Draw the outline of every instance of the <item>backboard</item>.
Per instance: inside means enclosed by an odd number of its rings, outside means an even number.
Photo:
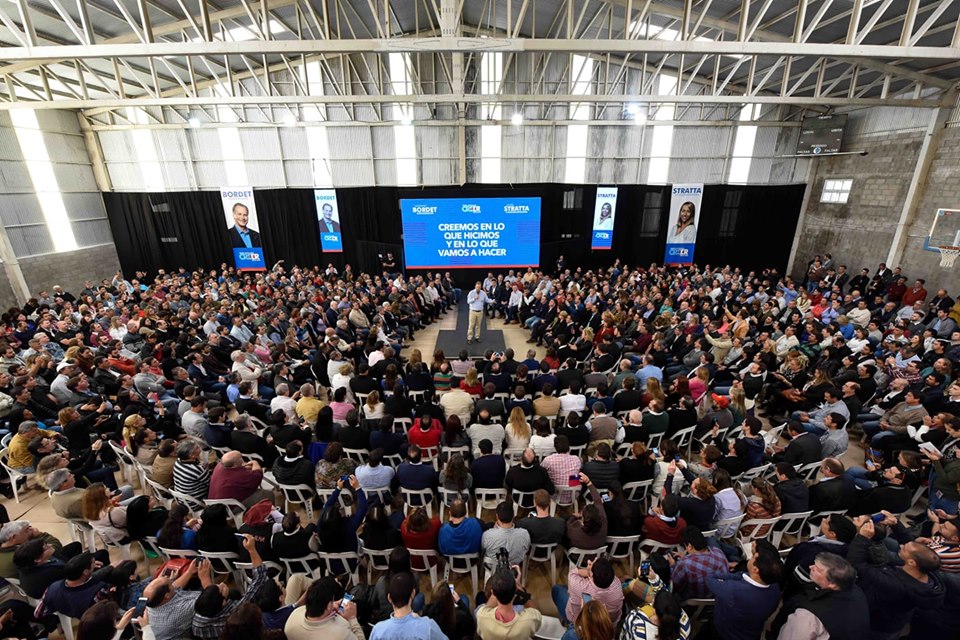
[[[938,209],[936,213],[928,235],[925,239],[924,244],[924,249],[928,251],[938,252],[940,246],[960,246],[960,210],[944,209]]]

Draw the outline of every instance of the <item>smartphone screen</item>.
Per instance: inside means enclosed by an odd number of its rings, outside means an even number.
[[[609,494],[605,493],[601,495],[602,502],[606,503],[610,502],[612,498]]]
[[[872,517],[872,521],[876,524],[882,522],[885,518],[886,517],[882,514],[874,514]]]
[[[340,612],[344,610],[346,605],[350,602],[353,601],[354,597],[352,594],[346,593],[342,599],[339,608]]]
[[[568,485],[571,487],[576,487],[580,486],[580,480],[578,475],[571,475],[570,477],[569,475]]]
[[[451,593],[451,595],[455,594],[455,590],[454,585],[450,584],[448,586]]]
[[[641,564],[640,569],[641,575],[645,577],[649,572],[650,568],[650,563],[647,561],[642,561]]]
[[[343,475],[342,477],[341,475],[341,479],[345,484],[350,482],[350,476],[348,475]]]
[[[658,457],[660,456],[660,452],[658,447],[657,449],[656,447],[652,449],[654,456]]]
[[[135,617],[139,617],[143,615],[144,612],[147,605],[147,598],[142,597],[137,600],[135,611]]]

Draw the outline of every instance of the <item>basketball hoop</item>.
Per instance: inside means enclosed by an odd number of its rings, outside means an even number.
[[[938,248],[941,255],[940,266],[944,268],[953,268],[958,256],[960,256],[960,246],[939,246]]]

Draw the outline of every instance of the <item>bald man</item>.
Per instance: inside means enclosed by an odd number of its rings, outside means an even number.
[[[270,500],[271,504],[274,500],[273,492],[259,488],[263,479],[263,471],[259,464],[255,461],[244,462],[240,453],[236,451],[231,451],[224,455],[214,470],[211,477],[208,499],[234,499],[249,507],[264,499]]]

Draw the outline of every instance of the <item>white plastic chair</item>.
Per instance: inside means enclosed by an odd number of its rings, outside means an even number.
[[[392,552],[392,549],[382,550],[372,550],[361,546],[360,553],[367,561],[367,584],[374,584],[373,577],[373,571],[378,571],[385,572],[389,571],[389,558]]]
[[[603,546],[592,549],[585,549],[577,547],[571,547],[567,549],[567,558],[571,565],[580,568],[586,568],[588,560],[594,560],[602,554],[607,553],[607,547]]]
[[[243,526],[243,519],[246,509],[242,503],[234,499],[208,499],[204,501],[207,506],[219,504],[225,506],[229,516],[233,519],[237,529]]]
[[[356,552],[324,552],[320,551],[317,555],[323,565],[326,575],[342,575],[344,572],[349,574],[354,585],[360,583],[359,575],[360,555]],[[346,572],[336,570],[337,562],[342,567],[347,567]]]
[[[499,503],[507,500],[507,493],[506,489],[490,489],[486,488],[480,489],[474,489],[474,494],[476,502],[476,517],[481,518],[484,509],[493,511]]]
[[[633,575],[634,569],[634,556],[638,545],[641,539],[640,534],[631,536],[607,536],[607,546],[609,550],[609,555],[611,559],[628,559],[629,572],[628,575]]]
[[[472,554],[462,554],[448,555],[444,556],[446,560],[449,571],[458,574],[465,575],[469,575],[471,580],[471,589],[468,593],[475,593],[479,585],[479,575],[480,557],[477,552]]]
[[[647,504],[653,483],[653,479],[641,481],[629,482],[622,486],[623,493],[627,500],[640,503],[642,508]]]
[[[767,537],[772,531],[773,525],[780,521],[780,516],[766,519],[751,519],[742,521],[737,533],[742,544],[751,543],[755,540]],[[749,532],[743,532],[746,527],[752,527]]]
[[[200,500],[188,494],[171,489],[168,489],[169,493],[179,502],[188,508],[195,517],[200,517],[206,505]]]
[[[721,538],[729,538],[734,537],[739,529],[740,524],[744,518],[744,514],[740,514],[740,515],[725,519],[717,520],[714,524],[717,534]]]
[[[412,490],[400,487],[401,495],[406,509],[414,509],[420,507],[425,508],[429,517],[432,517],[433,489]]]
[[[323,564],[316,553],[312,553],[298,558],[279,558],[279,560],[284,567],[287,577],[297,574],[305,574],[313,580],[319,579],[322,575],[322,570]]]
[[[361,464],[366,463],[369,458],[370,453],[368,449],[355,449],[343,448],[343,452],[348,459],[354,460]]]
[[[531,512],[536,510],[534,499],[535,492],[524,492],[513,490],[510,493],[511,499],[518,511],[521,509]],[[553,517],[556,512],[556,503],[551,499],[550,508],[550,516]]]
[[[799,538],[808,519],[813,515],[813,510],[803,512],[782,514],[781,513],[780,520],[774,527],[771,533],[771,542],[779,549],[785,536],[790,535]]]
[[[798,465],[797,470],[797,476],[802,479],[811,482],[815,480],[820,470],[823,461],[816,461],[803,465]]]
[[[532,544],[528,553],[524,560],[523,571],[523,575],[528,575],[528,567],[530,562],[543,563],[549,562],[549,566],[551,584],[557,584],[557,565],[556,550],[559,545],[555,543],[553,544]]]
[[[7,473],[10,479],[12,489],[16,502],[20,503],[18,483],[20,478],[27,479],[29,475],[16,470],[9,465],[9,448],[3,448],[0,452],[0,464]],[[25,484],[23,489],[27,489],[27,485]]]
[[[313,500],[316,492],[308,484],[292,485],[277,484],[284,497],[285,506],[288,510],[290,504],[302,504],[306,512],[308,521],[314,521]]]
[[[112,440],[106,440],[107,444],[114,453],[122,470],[122,474],[127,484],[132,486],[134,482],[133,478],[136,473],[136,463],[133,454]]]
[[[437,583],[437,568],[440,557],[438,551],[432,549],[428,550],[408,549],[411,557],[411,568],[414,572],[421,573],[429,573],[432,586]],[[413,559],[419,557],[423,565],[423,568],[416,568]]]

